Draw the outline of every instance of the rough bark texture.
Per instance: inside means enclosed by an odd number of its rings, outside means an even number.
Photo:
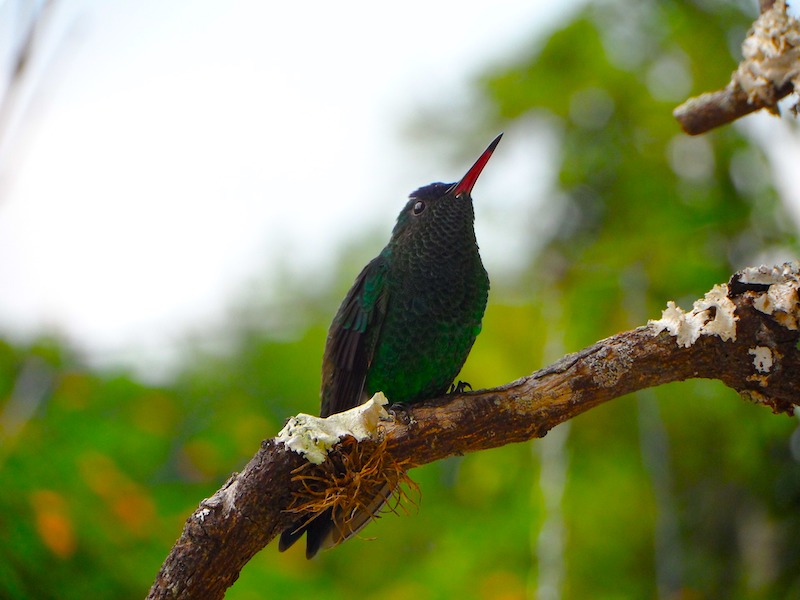
[[[223,487],[210,498],[203,500],[196,511],[187,519],[181,536],[171,551],[150,591],[149,598],[222,598],[225,592],[236,580],[242,567],[286,526],[288,520],[282,512],[291,501],[291,487],[289,483],[292,471],[306,462],[301,456],[276,445],[272,440],[265,440],[257,453],[240,474],[233,474]]]
[[[781,269],[756,271],[749,279],[737,273],[724,290],[735,318],[735,339],[725,341],[717,334],[703,334],[687,347],[677,344],[677,338],[666,331],[656,334],[654,326],[646,326],[612,336],[519,380],[497,388],[444,397],[396,410],[395,418],[378,427],[379,440],[361,442],[365,452],[386,452],[390,463],[420,465],[451,456],[544,436],[552,427],[602,403],[637,390],[692,378],[718,379],[751,400],[769,407],[776,413],[791,413],[800,401],[800,353],[798,349],[800,310],[798,268],[789,264]],[[300,466],[303,476],[324,475],[324,465],[316,468],[280,443],[268,439],[242,472],[234,475],[212,498],[203,500],[194,514],[187,519],[182,535],[166,559],[148,598],[221,598],[237,578],[242,567],[297,516],[286,512],[305,493],[297,472]],[[706,324],[715,318],[716,307],[705,305],[695,313]]]

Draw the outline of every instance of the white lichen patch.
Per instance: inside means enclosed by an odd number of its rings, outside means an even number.
[[[800,315],[800,299],[797,294],[800,287],[800,266],[796,263],[784,263],[786,264],[769,269],[763,266],[756,269],[745,269],[742,273],[741,282],[769,285],[768,290],[754,299],[753,306],[762,313],[770,315],[779,323],[788,329],[797,330],[800,326],[798,322],[798,315]]]
[[[795,90],[800,89],[800,22],[788,14],[785,0],[777,0],[770,9],[762,13],[754,23],[752,28],[742,45],[743,60],[732,77],[732,84],[737,85],[746,92],[751,103],[756,102],[770,106],[773,112],[777,112],[775,91],[792,81]]]
[[[322,418],[301,413],[291,418],[275,439],[297,453],[303,454],[309,462],[320,464],[324,461],[330,449],[344,437],[349,436],[359,441],[373,437],[377,430],[378,421],[390,418],[384,407],[388,402],[383,393],[378,392],[367,402],[347,411]]]
[[[772,285],[765,295],[771,310],[770,314],[780,323],[789,329],[794,330],[798,330],[798,282],[779,284]]]
[[[773,267],[762,265],[758,267],[748,267],[739,272],[739,281],[745,284],[750,284],[769,285],[786,282],[788,278],[796,277],[800,268],[800,264],[793,262],[788,262]]]
[[[753,356],[753,362],[755,370],[760,373],[765,374],[769,373],[771,371],[773,364],[773,356],[771,350],[765,346],[757,346],[748,350],[748,353]]]
[[[773,314],[779,322],[789,329],[798,330],[798,281],[783,284],[771,286],[768,292],[768,295],[774,307]]]
[[[678,346],[689,347],[702,335],[716,335],[724,341],[736,340],[736,322],[739,318],[734,314],[735,306],[727,295],[728,291],[727,285],[715,285],[713,289],[706,293],[703,299],[695,301],[692,310],[687,313],[672,301],[668,302],[667,307],[662,313],[662,318],[658,320],[649,320],[648,325],[656,335],[665,330],[677,338]]]
[[[774,311],[774,305],[768,294],[761,294],[754,300],[753,305],[757,310],[765,314],[771,315]]]

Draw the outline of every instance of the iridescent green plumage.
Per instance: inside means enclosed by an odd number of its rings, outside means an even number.
[[[381,390],[392,403],[411,403],[444,395],[457,376],[480,330],[489,290],[489,280],[479,255],[474,230],[474,214],[470,191],[499,141],[499,135],[460,182],[453,184],[434,183],[413,192],[399,216],[388,245],[361,272],[339,308],[330,329],[323,358],[321,417],[353,408]],[[335,545],[353,534],[369,520],[371,513],[366,513],[347,531],[337,531],[329,513],[324,513],[309,523],[296,525],[282,534],[280,548],[285,549],[307,531],[307,554],[310,558],[322,547]],[[383,502],[383,498],[376,498],[375,511]]]

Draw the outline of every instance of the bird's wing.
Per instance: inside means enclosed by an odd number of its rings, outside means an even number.
[[[384,255],[380,255],[363,269],[340,306],[329,331],[323,358],[321,404],[320,416],[324,417],[353,408],[367,400],[364,387],[368,371],[373,359],[388,302],[385,281],[388,265]],[[278,549],[284,551],[306,533],[307,538],[306,556],[311,559],[320,549],[334,546],[353,535],[370,521],[391,493],[392,488],[388,486],[374,498],[370,499],[365,510],[357,511],[345,519],[341,514],[335,516],[331,507],[310,521],[303,518],[282,532]],[[346,525],[340,530],[334,523],[346,521]]]
[[[328,334],[323,360],[321,402],[320,416],[324,417],[350,409],[366,401],[364,386],[368,371],[373,359],[388,302],[385,282],[388,265],[383,253],[370,262],[361,272],[339,308]]]

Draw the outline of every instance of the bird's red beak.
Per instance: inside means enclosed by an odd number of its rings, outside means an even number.
[[[456,198],[465,194],[469,195],[477,180],[503,135],[502,133],[495,138],[474,164],[460,181],[452,186],[448,192],[453,194]]]

